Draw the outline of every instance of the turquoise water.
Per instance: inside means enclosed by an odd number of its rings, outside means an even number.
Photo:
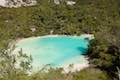
[[[84,57],[83,59],[83,54],[87,54],[86,53],[89,43],[89,41],[85,39],[85,37],[84,36],[74,37],[58,36],[60,37],[44,37],[40,38],[42,37],[33,38],[22,40],[17,43],[17,46],[19,49],[22,48],[23,52],[29,54],[31,54],[33,59],[33,60],[32,64],[34,68],[41,68],[41,67],[46,65],[49,64],[53,67],[60,67],[66,65],[77,63],[81,63],[81,64],[85,62]]]

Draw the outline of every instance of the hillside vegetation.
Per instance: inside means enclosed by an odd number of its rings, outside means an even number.
[[[30,7],[10,8],[0,8],[0,53],[4,59],[0,61],[0,71],[3,71],[3,74],[0,73],[0,80],[54,80],[52,79],[59,80],[110,80],[109,78],[113,79],[114,80],[119,80],[119,77],[120,73],[118,72],[120,67],[120,1],[118,0],[75,0],[77,4],[70,6],[72,5],[66,5],[63,0],[63,2],[59,5],[55,5],[52,0],[38,0],[38,4],[35,6]],[[7,70],[4,66],[3,64],[5,59],[6,63],[6,64],[10,64],[13,62],[8,62],[10,58],[14,63],[13,57],[12,59],[11,57],[13,56],[9,56],[10,52],[6,53],[7,47],[8,49],[8,44],[12,41],[21,38],[25,38],[34,36],[49,35],[52,29],[53,33],[53,34],[72,35],[79,35],[83,33],[91,33],[95,35],[95,39],[91,41],[91,43],[89,47],[88,54],[87,56],[89,57],[90,65],[93,68],[88,68],[79,72],[74,73],[62,74],[61,74],[59,69],[57,70],[51,69],[50,73],[44,73],[39,72],[34,75],[28,76],[26,73],[24,68],[21,70],[13,69],[13,71],[9,71],[11,70],[11,66],[7,67]],[[24,63],[24,67],[26,65],[30,65],[29,61],[28,63]]]

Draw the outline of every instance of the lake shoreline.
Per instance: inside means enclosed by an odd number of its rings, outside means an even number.
[[[79,63],[71,64],[68,65],[62,66],[63,70],[63,73],[66,73],[79,71],[87,67],[89,67],[89,63],[88,58],[87,59],[85,55],[83,59],[86,61],[83,63]],[[80,36],[73,35],[74,36],[70,35],[71,36],[67,35],[47,35],[43,36],[34,37],[26,38],[21,38],[16,40],[14,44],[18,44],[20,42],[24,42],[25,41],[26,42],[28,40],[32,40],[40,38],[44,38],[53,37],[60,37],[58,36],[63,37],[79,37]],[[94,38],[93,34],[81,34],[83,35],[79,35],[82,36],[92,39]],[[71,65],[73,66],[71,67],[70,65]],[[34,72],[34,71],[33,70],[33,72]]]
[[[46,38],[51,37],[60,37],[58,36],[63,37],[80,37],[76,35],[44,35],[42,36],[34,36],[26,38],[19,38],[15,40],[15,44],[16,43],[20,41],[31,39]],[[79,36],[83,36],[87,38],[94,39],[94,35],[92,34],[82,34]]]

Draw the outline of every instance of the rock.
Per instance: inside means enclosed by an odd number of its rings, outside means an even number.
[[[72,5],[76,4],[76,2],[71,0],[54,0],[54,2],[57,6],[58,5],[63,2],[67,3],[65,4],[68,5]]]
[[[0,0],[0,6],[3,7],[10,7],[10,8],[14,7],[15,8],[23,6],[32,6],[37,4],[37,1],[35,0]]]
[[[54,0],[54,3],[57,5],[61,4],[60,3],[60,1],[58,0]]]
[[[10,20],[5,20],[6,23],[10,22],[8,21]]]
[[[31,26],[33,27],[30,27],[30,30],[33,32],[37,31],[36,30],[35,26]]]
[[[0,6],[4,6],[2,7],[6,6],[7,2],[6,0],[0,0]]]
[[[67,1],[66,4],[69,5],[73,5],[77,3],[73,1],[72,1]]]
[[[36,28],[31,28],[31,31],[34,32],[36,31]]]

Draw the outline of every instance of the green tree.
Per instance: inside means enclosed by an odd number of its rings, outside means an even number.
[[[14,53],[16,54],[13,53],[14,47],[11,48],[10,46],[9,48],[3,49],[0,50],[0,80],[22,80],[24,79],[19,79],[19,77],[23,77],[23,78],[27,77],[27,70],[28,72],[31,67],[30,64],[32,59],[25,54],[23,54],[21,50],[19,53]],[[20,65],[18,67],[17,64]],[[19,60],[19,63],[21,64],[19,64],[18,63]]]

